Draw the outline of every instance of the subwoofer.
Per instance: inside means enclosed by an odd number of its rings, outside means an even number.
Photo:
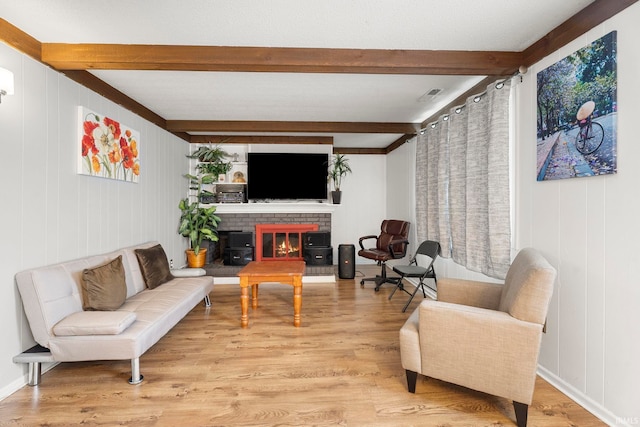
[[[238,248],[225,248],[224,251],[223,265],[240,266],[246,265],[250,262],[254,260],[254,247],[240,247]]]
[[[340,279],[354,279],[355,275],[355,246],[352,244],[340,244],[338,248],[339,262],[338,272]]]
[[[313,231],[304,233],[303,238],[303,247],[331,247],[331,232]]]
[[[253,232],[229,232],[228,237],[228,247],[234,248],[247,247],[253,247]]]
[[[304,260],[307,265],[333,265],[333,247],[305,247],[303,250]]]

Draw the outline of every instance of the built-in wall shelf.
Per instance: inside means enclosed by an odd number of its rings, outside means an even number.
[[[271,203],[228,203],[216,204],[216,213],[224,214],[229,213],[317,213],[333,213],[337,205],[329,203],[313,202],[293,202],[289,203],[283,202],[275,202]]]

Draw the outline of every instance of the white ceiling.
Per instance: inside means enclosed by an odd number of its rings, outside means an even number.
[[[108,0],[93,2],[78,0],[0,0],[0,16],[41,42],[56,43],[172,44],[179,45],[383,49],[436,50],[522,51],[594,0],[324,0],[156,0],[152,1]],[[422,122],[485,76],[462,76],[275,73],[93,70],[95,75],[167,120],[337,121],[342,122]],[[402,135],[379,134],[334,134],[335,147],[366,148],[384,148]],[[436,97],[420,98],[434,87],[444,90]]]

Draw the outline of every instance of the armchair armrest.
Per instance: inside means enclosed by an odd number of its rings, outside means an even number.
[[[376,235],[368,235],[359,238],[359,245],[362,250],[364,250],[363,242],[364,240],[373,239],[378,239],[378,236]]]
[[[426,300],[419,307],[419,334],[422,374],[527,404],[531,403],[535,380],[541,335],[541,325],[519,320],[504,312],[469,306]]]
[[[438,301],[446,302],[495,310],[498,309],[502,292],[502,284],[461,279],[443,278],[438,280],[437,289]]]

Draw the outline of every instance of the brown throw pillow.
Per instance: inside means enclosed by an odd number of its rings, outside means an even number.
[[[84,269],[82,274],[83,302],[83,310],[110,311],[118,309],[125,301],[127,292],[125,278],[125,274],[122,262],[122,256],[118,256],[117,258],[105,264],[89,269]]]
[[[153,289],[160,285],[173,279],[165,252],[160,244],[146,249],[135,249],[136,254],[141,270],[146,285],[149,289]]]

